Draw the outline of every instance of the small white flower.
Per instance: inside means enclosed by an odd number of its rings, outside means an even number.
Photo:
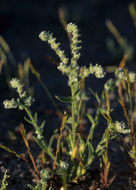
[[[132,72],[129,73],[130,83],[132,83],[136,81],[136,74]]]
[[[87,68],[85,67],[87,66],[84,66],[83,75],[84,78],[88,77],[90,73],[89,69]]]
[[[27,96],[25,100],[24,98],[24,104],[29,107],[31,106],[34,101],[34,100],[30,95],[28,98]]]
[[[123,70],[122,69],[118,69],[115,73],[115,75],[118,79],[119,80],[127,80],[127,79]],[[136,74],[132,72],[129,72],[128,74],[130,79],[130,83],[132,83],[136,81]],[[117,83],[118,85],[118,82]]]
[[[12,100],[6,100],[3,102],[5,109],[8,109],[17,108],[18,105],[17,104],[14,98],[10,99]]]
[[[109,81],[108,79],[104,86],[104,89],[109,93],[111,93],[113,90],[115,86],[115,83],[113,79],[109,79]]]
[[[52,33],[46,31],[42,31],[39,36],[39,38],[43,41],[47,41],[50,46],[56,53],[59,57],[61,61],[63,64],[67,64],[68,63],[68,59],[65,54],[64,51],[61,50],[59,46],[61,46],[59,45],[61,44],[56,42],[56,38],[54,38]]]
[[[21,86],[21,84],[19,80],[20,79],[14,78],[12,80],[11,78],[10,84],[12,88],[17,88]]]
[[[124,80],[125,79],[125,75],[122,69],[118,69],[115,73],[115,76],[120,80]]]
[[[18,89],[17,90],[17,92],[19,96],[20,97],[15,100],[13,97],[11,100],[6,100],[3,102],[4,106],[6,109],[17,108],[17,107],[21,110],[25,109],[24,108],[24,106],[30,107],[33,101],[34,101],[30,95],[29,98],[26,94],[26,93],[23,89],[23,84],[21,84],[20,80],[16,78],[12,78],[14,79],[11,79],[10,83],[12,88]]]
[[[81,40],[78,39],[80,36],[78,32],[78,28],[75,24],[71,23],[70,22],[67,26],[67,31],[72,34],[71,43],[71,48],[72,54],[73,56],[71,60],[71,64],[74,64],[72,65],[76,64],[78,59],[79,59],[80,55],[79,51],[81,48],[82,47],[77,45],[79,45],[80,42],[81,44]]]
[[[128,129],[128,128],[123,121],[119,122],[120,121],[116,121],[115,124],[115,128],[117,132],[125,134],[130,133],[130,129]]]
[[[95,76],[98,78],[103,78],[105,75],[104,71],[101,65],[96,64],[94,67]]]
[[[43,31],[39,34],[39,38],[43,41],[48,41],[49,39],[49,32]]]
[[[90,74],[94,74],[94,68],[92,64],[90,64],[89,68]]]
[[[60,165],[61,169],[63,169],[67,170],[69,166],[70,165],[66,162],[62,161],[60,161]]]

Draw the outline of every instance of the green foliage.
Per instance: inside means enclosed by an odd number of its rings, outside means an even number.
[[[27,96],[27,92],[23,88],[22,82],[18,79],[14,78],[10,81],[11,87],[15,89],[18,95],[18,99],[5,100],[4,103],[5,108],[9,109],[13,108],[17,108],[25,111],[27,115],[24,119],[31,125],[34,127],[35,134],[34,139],[39,146],[45,154],[43,158],[45,163],[45,157],[48,155],[52,161],[52,171],[45,169],[40,172],[38,172],[40,179],[36,186],[28,185],[32,190],[44,190],[52,187],[47,183],[52,177],[56,176],[61,180],[61,184],[67,189],[67,183],[72,182],[78,183],[78,180],[87,173],[90,166],[96,158],[99,158],[101,165],[103,165],[104,171],[102,175],[104,187],[108,187],[108,173],[110,169],[110,162],[108,156],[108,152],[109,142],[119,134],[130,134],[132,142],[130,151],[129,153],[135,164],[135,147],[136,138],[134,134],[132,113],[133,111],[131,89],[131,84],[135,82],[136,76],[133,72],[128,72],[122,65],[115,73],[115,79],[109,79],[104,86],[101,96],[100,96],[90,88],[88,89],[96,99],[98,104],[95,115],[91,115],[86,109],[86,104],[91,100],[85,88],[85,79],[91,75],[95,75],[99,79],[103,78],[106,75],[103,69],[99,64],[94,65],[90,64],[89,69],[85,66],[81,67],[78,66],[77,62],[80,56],[80,51],[81,47],[78,45],[82,42],[79,39],[78,27],[74,24],[71,23],[67,25],[67,32],[70,33],[70,46],[72,55],[71,59],[67,58],[66,54],[60,47],[60,43],[57,43],[52,33],[45,31],[41,32],[39,36],[42,41],[47,42],[56,53],[60,59],[58,69],[60,72],[68,77],[68,86],[70,87],[71,93],[67,97],[55,96],[60,101],[70,106],[70,113],[64,112],[64,114],[60,114],[62,118],[62,123],[60,128],[60,132],[55,132],[53,133],[48,143],[43,134],[45,124],[45,120],[39,125],[37,113],[33,114],[30,107],[33,102],[32,96]],[[121,94],[120,94],[120,102],[123,108],[127,121],[128,126],[122,121],[113,121],[111,116],[112,108],[111,108],[109,95],[115,90],[116,85],[118,89],[122,83],[126,84],[125,88],[130,104],[130,114],[127,113]],[[94,134],[95,130],[98,125],[101,116],[105,117],[107,124],[101,139],[94,148]],[[84,118],[88,118],[90,122],[90,128],[86,141],[81,135],[78,129],[82,124]],[[54,101],[41,80],[40,75],[30,63],[32,71],[41,83],[56,108]],[[54,142],[57,144],[56,151],[52,149]],[[25,142],[28,146],[28,143],[25,136]],[[57,143],[56,140],[56,134],[58,134]],[[66,151],[63,151],[65,147]]]
[[[125,55],[120,64],[119,69],[116,70],[114,79],[109,79],[106,83],[104,87],[105,87],[106,92],[110,94],[113,93],[116,88],[117,88],[118,94],[118,101],[120,104],[123,110],[124,116],[127,122],[127,126],[122,120],[121,122],[117,121],[113,123],[114,122],[109,123],[109,127],[116,135],[120,133],[123,134],[129,134],[130,139],[130,143],[126,143],[129,155],[131,158],[135,167],[136,167],[136,135],[134,126],[135,124],[135,120],[134,115],[135,117],[136,99],[136,74],[132,72],[128,71],[125,67],[126,61]],[[107,120],[108,122],[108,119],[109,118],[105,117]],[[120,136],[123,141],[125,140]]]
[[[51,171],[49,170],[43,170],[39,173],[41,174],[41,178],[40,183],[39,181],[35,187],[30,184],[28,184],[28,187],[32,190],[46,190],[47,186],[47,181],[50,177],[50,175]],[[51,189],[50,187],[49,189]]]
[[[7,179],[10,177],[7,175],[7,169],[4,174],[4,177],[3,177],[1,185],[0,190],[6,190],[8,185]]]

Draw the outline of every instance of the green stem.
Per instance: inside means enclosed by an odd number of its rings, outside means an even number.
[[[128,87],[128,91],[130,104],[130,112],[131,122],[133,122],[133,111],[132,102],[131,91],[131,87],[129,83]]]
[[[24,108],[30,119],[31,119],[32,123],[36,130],[38,130],[38,127],[36,123],[35,122],[30,110],[25,106],[24,107]]]
[[[29,117],[32,122],[33,125],[36,131],[37,130],[38,131],[39,130],[37,124],[35,122],[30,110],[25,106],[24,107],[24,108]],[[52,159],[54,160],[55,158],[52,153],[48,147],[46,147],[45,150]]]
[[[71,87],[72,99],[73,99],[72,104],[72,133],[73,145],[73,149],[75,146],[75,108],[74,95],[74,86]]]

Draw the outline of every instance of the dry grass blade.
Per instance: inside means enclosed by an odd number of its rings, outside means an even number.
[[[5,61],[6,60],[2,59],[0,61],[0,75],[1,73],[2,67]]]
[[[134,106],[133,117],[136,123],[136,118],[135,120],[136,116],[136,82],[134,82],[134,87],[133,85],[134,93]]]
[[[118,94],[120,98],[119,101],[120,105],[121,104],[124,114],[125,117],[128,123],[129,126],[130,120],[129,122],[129,118],[125,104],[124,98],[122,94],[122,87],[120,82],[118,85]]]
[[[107,110],[108,122],[111,123],[112,123],[112,119],[110,115],[110,105],[109,94],[105,91],[106,102]]]
[[[28,161],[24,158],[26,157],[24,157],[13,150],[12,150],[9,148],[1,144],[0,143],[0,148],[1,148],[9,152],[10,153],[14,154],[15,156],[22,159],[27,162]]]
[[[68,24],[66,20],[67,12],[67,10],[65,6],[61,6],[59,9],[59,17],[60,21],[64,28],[64,29],[66,32],[69,39],[70,41],[71,37],[71,33],[68,33],[67,30],[67,24]]]
[[[7,43],[1,35],[0,38],[0,45],[4,51],[7,55],[9,59],[13,66],[14,64],[14,67],[16,62],[13,55],[10,49],[10,48]]]
[[[31,153],[28,141],[26,136],[26,132],[23,124],[20,124],[20,128],[19,129],[24,141],[27,148],[28,153],[32,162],[34,169],[37,175],[39,176],[39,172],[37,168],[33,157]]]
[[[128,9],[129,7],[129,12],[133,20],[133,23],[136,28],[136,7],[135,2],[132,2],[130,3]]]
[[[113,35],[119,44],[123,44],[121,43],[124,42],[124,40],[120,34],[117,29],[110,20],[107,20],[106,23],[106,25],[109,30]]]
[[[129,100],[130,106],[130,121],[129,125],[131,130],[131,137],[132,143],[132,147],[135,147],[136,146],[136,142],[134,130],[133,119],[133,109],[132,102],[131,87],[130,78],[129,77],[128,70],[124,68],[123,70],[124,70],[125,75],[127,79],[128,91]]]
[[[46,58],[47,60],[52,62],[54,64],[58,66],[59,66],[59,64],[54,58],[50,56],[46,56]]]
[[[38,80],[42,79],[40,77],[40,73],[36,71],[36,70],[32,64],[30,59],[29,58],[27,62],[30,68],[31,72],[35,75]]]
[[[67,119],[67,114],[65,110],[63,117],[61,126],[60,130],[60,134],[58,139],[57,146],[56,154],[54,163],[53,168],[54,172],[56,169],[56,165],[58,156],[60,149],[60,144],[62,137],[62,133],[64,129],[65,124]]]
[[[126,63],[128,57],[127,54],[125,54],[122,59],[120,63],[119,68],[123,69],[125,67]]]

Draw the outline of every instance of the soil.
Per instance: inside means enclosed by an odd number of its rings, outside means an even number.
[[[112,36],[106,27],[105,22],[107,19],[111,20],[120,32],[123,37],[127,39],[134,48],[136,47],[135,33],[136,31],[133,25],[133,22],[128,10],[129,0],[123,2],[120,0],[91,0],[93,1],[71,0],[68,1],[64,0],[37,0],[25,0],[21,1],[13,0],[0,0],[0,33],[9,45],[15,60],[13,66],[10,60],[8,60],[8,65],[9,69],[14,67],[17,74],[17,63],[23,63],[29,57],[35,67],[41,75],[42,80],[47,86],[52,95],[68,96],[70,88],[66,87],[67,78],[57,71],[56,65],[47,59],[47,56],[51,56],[57,61],[59,60],[46,43],[41,42],[38,36],[42,30],[48,30],[54,33],[58,41],[60,41],[68,56],[70,56],[70,51],[68,39],[59,18],[59,9],[63,7],[66,15],[67,21],[76,23],[79,27],[81,35],[82,43],[81,58],[78,65],[89,65],[90,62],[94,64],[98,63],[105,67],[108,66],[118,65],[120,61],[120,57],[112,58],[106,45],[106,40]],[[1,95],[0,102],[0,143],[25,156],[28,158],[28,154],[25,145],[18,128],[21,122],[23,122],[27,131],[30,141],[31,152],[36,160],[37,166],[40,170],[41,166],[39,156],[41,152],[31,137],[33,133],[31,126],[27,125],[24,121],[24,113],[16,110],[5,110],[3,107],[3,101],[7,98],[12,97],[13,93],[7,84],[5,76],[1,74],[0,85],[0,91]],[[111,163],[111,168],[109,178],[110,179],[115,176],[115,178],[107,189],[116,190],[136,190],[136,177],[126,152],[122,150],[121,141],[118,139],[112,142],[109,151],[109,156]],[[0,179],[1,179],[6,168],[10,177],[8,180],[8,185],[7,190],[28,190],[27,184],[35,184],[35,178],[32,171],[23,160],[1,149],[0,152]],[[33,107],[33,111],[37,112],[40,120],[46,120],[45,138],[48,140],[54,129],[59,128],[61,123],[59,117],[55,114],[55,110],[48,98],[34,76],[30,72],[30,86],[33,87],[34,93],[34,97],[36,101]],[[100,179],[100,171],[97,163],[93,163],[95,164],[89,168],[88,174],[82,182],[69,184],[68,189],[79,190],[100,190],[104,189]],[[89,86],[95,91],[101,92],[105,81],[113,75],[107,74],[105,78],[101,80],[96,79],[93,77],[86,81]],[[121,110],[113,100],[113,104],[115,111],[113,117],[118,120],[122,120]],[[96,132],[95,139],[96,139],[101,137],[103,130],[101,126],[105,124],[102,122]],[[129,64],[129,67],[136,71],[135,61],[135,57]],[[92,97],[89,109],[95,109],[95,102]],[[53,180],[55,190],[62,188]],[[61,110],[64,111],[65,109],[64,105],[57,102]],[[12,69],[11,71],[11,76],[15,75]],[[50,160],[47,161],[47,166],[50,165]],[[2,68],[2,72],[4,72],[4,68]],[[30,167],[32,168],[31,162]]]

